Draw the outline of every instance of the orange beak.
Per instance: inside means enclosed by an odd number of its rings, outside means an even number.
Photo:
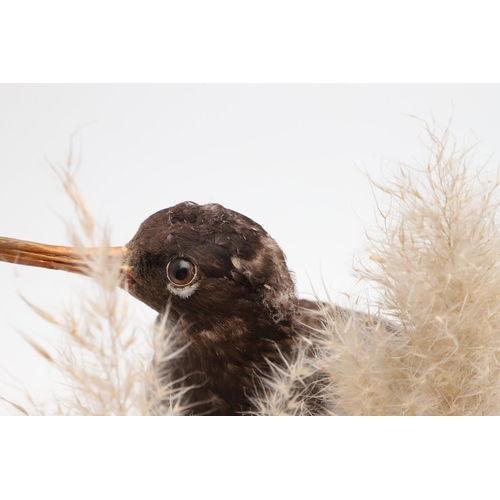
[[[8,238],[0,237],[0,261],[5,261],[11,263],[66,271],[79,274],[87,275],[91,275],[91,269],[89,265],[89,261],[98,257],[103,251],[99,248],[92,248],[86,249],[84,255],[77,252],[73,247],[56,246]],[[107,257],[108,259],[108,266],[116,268],[117,263],[120,262],[119,269],[122,274],[131,277],[130,271],[124,262],[126,251],[126,247],[110,247]]]

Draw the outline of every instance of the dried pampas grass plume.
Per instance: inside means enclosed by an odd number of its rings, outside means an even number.
[[[71,147],[66,163],[52,166],[75,210],[77,224],[66,223],[71,243],[90,270],[89,275],[92,280],[92,292],[80,297],[76,308],[61,311],[57,317],[25,300],[31,310],[44,320],[57,327],[62,334],[63,340],[60,346],[54,346],[56,353],[51,355],[33,338],[23,335],[27,342],[59,372],[66,388],[66,396],[58,397],[50,412],[59,415],[148,415],[153,414],[178,415],[185,411],[183,400],[187,388],[178,382],[169,378],[170,374],[164,369],[159,373],[156,367],[161,363],[179,354],[184,347],[177,345],[174,328],[163,322],[144,328],[134,326],[129,309],[130,296],[120,289],[120,261],[110,267],[108,255],[110,246],[108,230],[99,230],[87,206],[75,180],[75,173],[78,166]],[[46,414],[27,393],[28,408],[11,401],[5,401],[22,414]],[[88,247],[97,247],[101,250],[96,255],[85,252]]]
[[[394,324],[364,320],[354,316],[329,318],[319,339],[322,346],[319,367],[328,374],[330,393],[335,413],[355,415],[494,415],[500,414],[500,269],[499,265],[500,235],[497,223],[498,204],[494,197],[499,179],[488,180],[484,169],[472,170],[470,150],[459,150],[448,129],[440,133],[425,127],[430,141],[428,163],[420,168],[400,164],[392,181],[385,185],[373,184],[389,201],[387,210],[380,209],[380,235],[370,238],[370,258],[375,267],[366,266],[357,273],[375,285],[381,295],[378,307],[382,314],[392,319]]]

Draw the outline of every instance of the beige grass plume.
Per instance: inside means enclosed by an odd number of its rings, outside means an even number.
[[[472,168],[470,150],[458,150],[447,128],[439,135],[427,126],[429,141],[427,164],[419,168],[400,164],[391,183],[384,185],[373,184],[389,203],[386,211],[380,209],[380,235],[370,238],[370,258],[376,268],[366,266],[357,273],[376,286],[381,295],[378,306],[381,313],[392,319],[397,330],[384,322],[364,321],[362,317],[330,318],[320,337],[322,347],[319,365],[329,376],[329,393],[335,413],[377,415],[495,415],[500,413],[500,271],[499,264],[500,236],[497,222],[498,206],[494,196],[499,180],[489,181],[484,170]]]
[[[88,266],[92,280],[92,290],[79,298],[74,309],[63,310],[56,316],[26,301],[32,310],[44,320],[55,326],[62,334],[62,344],[53,346],[57,354],[48,353],[34,338],[23,335],[32,347],[60,373],[65,395],[58,395],[50,411],[60,415],[143,415],[156,414],[175,415],[184,412],[183,397],[187,387],[179,381],[170,379],[168,371],[158,372],[157,367],[160,363],[178,355],[183,349],[175,340],[175,328],[170,327],[164,322],[142,328],[133,324],[129,307],[131,298],[119,288],[121,278],[118,261],[114,267],[109,265],[108,251],[110,247],[108,231],[99,229],[86,205],[75,179],[75,174],[78,164],[71,149],[66,163],[52,166],[75,210],[77,224],[66,223],[71,243]],[[45,410],[27,394],[28,407],[11,401],[6,401],[21,414],[46,414]],[[99,254],[89,254],[85,251],[89,247],[100,248]]]

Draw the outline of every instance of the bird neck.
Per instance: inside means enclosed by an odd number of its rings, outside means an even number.
[[[187,393],[193,414],[229,415],[249,412],[252,408],[250,397],[255,394],[256,377],[261,377],[270,371],[270,364],[279,364],[294,346],[296,337],[292,317],[288,317],[279,322],[263,314],[261,309],[251,314],[219,317],[211,314],[210,321],[190,323],[181,318],[177,320],[175,328],[186,347],[181,356],[175,360],[171,374],[175,380],[183,379],[186,385],[193,388]]]

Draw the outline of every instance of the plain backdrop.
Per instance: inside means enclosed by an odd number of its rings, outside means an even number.
[[[500,137],[500,86],[495,84],[171,84],[58,84],[5,84],[0,86],[0,235],[53,244],[69,244],[64,220],[74,221],[71,206],[50,166],[66,160],[72,134],[76,133],[74,144],[82,159],[76,178],[95,220],[111,229],[111,244],[120,245],[129,241],[142,221],[156,211],[189,199],[198,203],[218,202],[259,222],[281,245],[295,274],[299,295],[308,297],[314,289],[320,297],[347,304],[356,281],[351,268],[364,259],[365,231],[374,232],[376,205],[367,174],[377,181],[389,177],[398,161],[416,164],[425,160],[423,123],[410,115],[445,126],[453,115],[451,130],[460,145],[464,138],[469,145],[479,141],[474,161],[496,171],[498,160],[496,153]],[[44,360],[24,341],[19,331],[46,343],[58,341],[53,327],[38,318],[23,301],[21,296],[55,314],[73,301],[88,286],[87,278],[59,272],[0,263],[0,395],[16,401],[22,387],[40,402],[50,400],[60,388]],[[152,323],[156,314],[140,303],[134,312],[137,322]],[[5,406],[0,413],[12,412]]]

